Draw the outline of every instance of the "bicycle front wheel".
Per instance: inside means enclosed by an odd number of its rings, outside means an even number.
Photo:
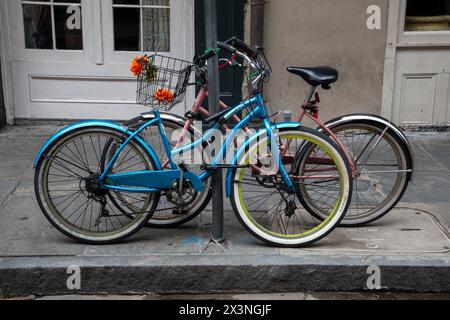
[[[268,139],[263,139],[241,156],[238,164],[243,167],[235,169],[232,176],[232,189],[231,202],[238,219],[249,232],[259,239],[272,245],[283,247],[301,247],[309,245],[321,239],[330,233],[342,220],[347,210],[352,190],[352,181],[347,161],[329,138],[319,132],[306,128],[282,130],[277,135],[277,142],[279,146],[283,164],[295,186],[295,193],[288,189],[281,177],[280,171],[266,170],[263,165],[271,156],[264,152],[270,144]],[[312,144],[315,148],[315,157],[320,160],[321,165],[311,167],[309,171],[301,174],[295,170],[299,152],[305,144]],[[321,203],[321,209],[327,212],[327,219],[320,219],[310,213],[305,207],[300,189],[305,187],[314,192],[316,201]]]

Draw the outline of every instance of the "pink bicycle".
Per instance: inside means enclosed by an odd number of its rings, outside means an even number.
[[[414,168],[414,157],[408,140],[401,130],[393,123],[379,116],[370,114],[354,114],[338,117],[325,123],[319,119],[319,110],[320,98],[317,89],[320,87],[326,90],[330,89],[330,85],[338,80],[339,74],[335,69],[328,67],[305,68],[289,67],[288,72],[299,76],[311,86],[307,97],[298,109],[298,115],[295,121],[302,122],[306,117],[316,123],[319,130],[330,136],[343,152],[348,160],[354,180],[352,200],[348,211],[341,224],[345,226],[360,226],[376,221],[391,211],[403,196],[412,177]],[[200,88],[193,106],[184,117],[168,113],[160,113],[167,130],[181,132],[170,142],[177,147],[182,145],[187,136],[190,142],[202,134],[202,130],[195,126],[195,121],[212,122],[227,112],[228,106],[220,101],[222,112],[212,116],[203,104],[208,95],[207,88],[207,73],[205,68],[197,68],[197,84]],[[211,184],[209,179],[205,184],[205,190],[185,204],[173,201],[168,194],[161,198],[158,208],[149,222],[148,227],[174,227],[190,221],[204,210],[211,196]],[[304,200],[303,204],[308,211],[317,218],[326,219],[326,214],[321,212],[323,204],[317,195],[322,193],[324,197],[336,190],[329,190],[319,185],[316,190],[310,188],[301,190]],[[307,170],[319,170],[327,159],[319,159],[314,156],[314,148],[306,143],[297,150],[303,155],[295,158],[303,160],[293,164],[296,171],[303,173]],[[252,48],[235,37],[225,42],[235,48],[237,52],[242,52],[251,57],[255,57],[262,52],[262,48]],[[157,128],[150,127],[140,135],[152,144],[157,154],[164,155],[162,143],[155,140]],[[142,123],[154,117],[152,113],[145,113],[127,122],[126,125],[132,129],[139,128]],[[221,68],[231,64],[246,69],[244,65],[236,61],[236,53],[221,64]],[[124,199],[119,199],[117,205],[128,205]],[[294,161],[285,157],[282,162]],[[239,118],[235,115],[234,120],[239,123]],[[138,203],[147,199],[135,199]],[[267,63],[264,57],[262,63]],[[316,195],[312,198],[313,191]],[[224,124],[224,130],[228,127]],[[171,132],[167,136],[172,136]]]

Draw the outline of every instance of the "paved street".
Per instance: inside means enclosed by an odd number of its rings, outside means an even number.
[[[163,296],[159,295],[141,296],[54,296],[35,298],[37,297],[29,297],[29,299],[46,300],[81,300],[85,299],[92,300],[179,300],[241,300],[259,301],[260,300],[270,301],[285,300],[304,300],[308,301],[313,300],[397,300],[450,300],[450,294],[404,294],[398,293],[394,294],[390,293],[348,293],[338,292],[334,293],[328,292],[317,292],[313,293],[282,293],[260,294],[239,294],[193,295],[169,295]]]
[[[364,228],[348,229],[340,228],[318,244],[306,249],[281,249],[264,246],[245,231],[236,220],[227,200],[225,219],[227,249],[210,243],[211,211],[207,209],[199,218],[176,230],[158,230],[144,229],[131,239],[121,244],[110,246],[96,246],[80,245],[63,236],[48,223],[39,209],[34,196],[32,161],[46,139],[59,128],[54,126],[9,127],[0,131],[0,294],[18,296],[60,294],[72,294],[65,284],[67,266],[76,265],[86,271],[80,293],[102,293],[121,294],[138,293],[271,292],[290,292],[316,290],[344,291],[349,290],[363,291],[368,277],[367,267],[374,264],[381,267],[383,289],[429,292],[450,290],[450,277],[441,277],[450,274],[450,133],[409,133],[414,149],[417,169],[414,180],[400,205],[381,221]]]

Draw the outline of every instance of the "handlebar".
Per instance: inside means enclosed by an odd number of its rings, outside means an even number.
[[[224,42],[217,42],[219,48],[230,53],[231,54],[235,54],[237,55],[248,62],[254,69],[256,65],[254,61],[256,59],[257,55],[257,51],[253,52],[255,53],[251,55],[250,54],[245,51],[247,51],[252,50],[243,42],[235,38],[233,38]],[[231,45],[227,42],[233,42],[231,41],[233,40],[233,41],[238,40],[239,48],[237,48],[233,45]],[[242,45],[243,43],[244,45],[243,47]]]
[[[217,44],[220,49],[228,52],[234,54],[239,51],[251,59],[256,59],[258,55],[258,48],[253,48],[248,45],[243,41],[235,37],[233,37],[224,42],[217,41]],[[202,55],[199,55],[194,58],[194,63],[197,64],[204,62],[217,55],[219,51],[214,49],[210,49]]]
[[[259,47],[251,47],[241,40],[234,37],[224,42],[217,42],[218,49],[208,49],[203,55],[199,55],[194,58],[194,63],[196,66],[196,72],[201,72],[205,68],[200,66],[211,58],[217,55],[221,49],[233,55],[232,59],[239,57],[245,61],[252,71],[251,76],[248,80],[252,85],[254,89],[258,88],[259,81],[267,81],[270,75],[271,69],[266,60],[263,52],[263,48]]]

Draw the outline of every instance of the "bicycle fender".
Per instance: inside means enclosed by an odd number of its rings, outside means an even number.
[[[266,130],[260,128],[257,133],[251,136],[238,150],[231,164],[232,165],[237,165],[241,155],[246,152],[246,149],[260,137],[266,134]],[[283,130],[296,129],[302,126],[302,124],[298,122],[284,122],[282,123],[273,124],[271,127],[272,130]],[[226,193],[227,199],[231,197],[232,176],[234,168],[230,168],[227,172],[226,179]]]
[[[346,115],[332,119],[324,124],[331,129],[342,125],[354,123],[364,123],[372,125],[378,127],[382,129],[387,127],[390,133],[391,134],[398,139],[401,144],[401,147],[404,149],[406,158],[407,165],[407,169],[412,171],[408,175],[409,181],[412,181],[415,164],[415,159],[413,151],[410,143],[408,139],[402,130],[392,122],[380,116],[372,114],[359,113],[355,114]],[[323,132],[323,128],[319,128],[319,131]]]
[[[105,128],[114,129],[123,133],[128,136],[133,133],[126,128],[117,123],[110,121],[83,121],[72,125],[70,125],[60,130],[47,141],[42,148],[35,159],[33,167],[36,168],[41,160],[46,154],[50,148],[57,140],[65,135],[70,133],[81,128],[96,127],[101,127]],[[137,135],[134,139],[146,150],[153,159],[157,167],[157,170],[162,170],[161,164],[153,149],[149,146]]]

